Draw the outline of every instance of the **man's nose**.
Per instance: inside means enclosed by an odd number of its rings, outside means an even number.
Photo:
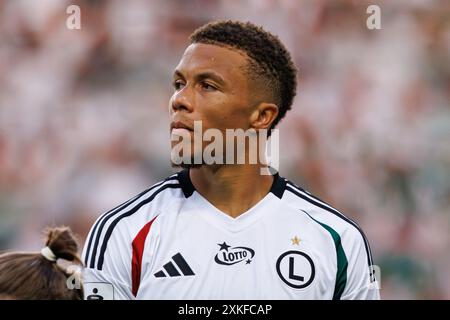
[[[183,110],[188,112],[192,112],[193,110],[193,104],[190,90],[186,85],[184,88],[176,92],[172,97],[172,103],[171,101],[172,111],[174,112]]]

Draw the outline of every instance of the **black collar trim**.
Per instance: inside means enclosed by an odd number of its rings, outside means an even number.
[[[185,197],[188,198],[192,195],[195,190],[195,188],[193,185],[189,176],[189,169],[184,169],[178,173],[178,179]],[[283,195],[286,188],[286,181],[282,176],[281,178],[278,172],[274,176],[274,180],[271,187],[270,191],[276,196],[281,199]]]

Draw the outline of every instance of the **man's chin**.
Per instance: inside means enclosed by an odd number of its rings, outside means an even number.
[[[205,164],[192,164],[183,163],[177,164],[173,162],[171,162],[171,167],[174,168],[180,168],[184,169],[195,168],[199,168]]]

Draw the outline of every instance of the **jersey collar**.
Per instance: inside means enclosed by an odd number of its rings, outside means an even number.
[[[218,228],[234,233],[244,230],[263,217],[267,215],[279,212],[280,200],[283,195],[286,185],[286,180],[277,174],[274,175],[274,180],[269,192],[256,204],[245,212],[234,218],[218,209],[199,193],[195,189],[189,177],[189,170],[185,169],[178,173],[178,179],[186,199],[186,201],[183,206],[185,214],[194,214],[205,219]]]
[[[177,173],[178,179],[185,197],[188,198],[192,195],[194,191],[196,191],[191,181],[189,174],[189,169],[185,169]],[[270,191],[272,193],[276,196],[281,199],[283,195],[286,185],[286,180],[282,177],[276,172]]]

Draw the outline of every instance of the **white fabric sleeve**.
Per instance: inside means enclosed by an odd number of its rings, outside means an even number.
[[[95,257],[90,256],[88,261],[86,261],[87,247],[87,242],[83,251],[83,256],[85,263],[90,263],[83,269],[83,282],[84,296],[86,300],[115,300],[134,299],[131,288],[131,264],[132,254],[131,241],[127,235],[127,232],[123,232],[120,227],[116,227],[107,241],[106,249],[103,254],[103,262],[100,267],[98,263],[101,252],[102,246],[105,240],[103,237],[98,243]],[[92,255],[94,250],[92,243],[89,254]],[[89,262],[94,258],[94,266]]]
[[[379,273],[379,269],[373,266],[369,266],[368,259],[369,249],[366,248],[363,236],[356,229],[351,232],[347,232],[345,237],[343,237],[343,246],[348,260],[347,275],[347,281],[346,286],[341,297],[341,300],[380,300],[379,282],[375,279],[379,279],[379,275],[375,276],[374,271]]]

